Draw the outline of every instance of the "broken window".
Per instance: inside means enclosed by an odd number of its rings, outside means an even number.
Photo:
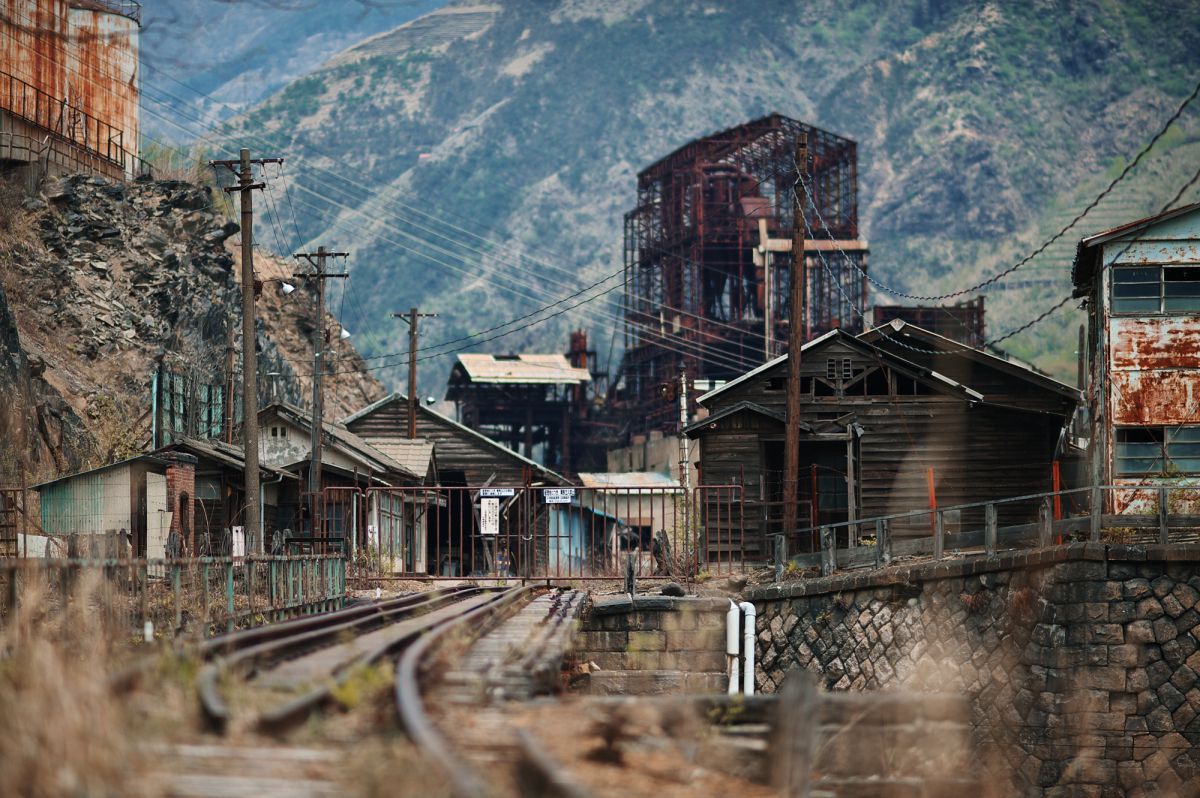
[[[1179,265],[1114,266],[1112,278],[1112,310],[1114,314],[1168,314],[1200,312],[1200,267]]]
[[[1200,473],[1200,426],[1154,427],[1120,427],[1115,430],[1116,442],[1114,469],[1117,476],[1136,476],[1162,474]]]

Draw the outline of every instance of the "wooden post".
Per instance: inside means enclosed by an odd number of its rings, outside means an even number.
[[[807,201],[804,177],[807,170],[808,154],[807,133],[800,133],[795,144],[796,183],[793,192],[792,267],[789,320],[788,371],[785,423],[785,459],[783,525],[785,534],[792,534],[796,528],[799,472],[800,468],[799,451],[801,401],[801,351],[804,340],[804,319],[806,292],[804,243],[806,235],[805,208]]]
[[[1168,490],[1164,487],[1159,487],[1157,491],[1158,505],[1159,543],[1164,545],[1169,542],[1168,511]]]
[[[835,571],[837,566],[836,557],[836,535],[834,530],[829,527],[820,527],[821,563],[822,576],[830,575]]]
[[[1039,530],[1038,543],[1040,547],[1046,547],[1052,545],[1053,539],[1052,505],[1050,497],[1046,496],[1042,500],[1039,510]]]
[[[984,537],[985,545],[985,549],[987,556],[995,556],[997,547],[998,526],[997,509],[995,503],[988,503],[985,507],[985,533]]]
[[[1091,490],[1090,513],[1090,541],[1097,543],[1101,541],[1101,534],[1103,518],[1103,496],[1102,489],[1098,486],[1093,486]]]
[[[781,582],[785,565],[788,558],[788,551],[786,535],[780,534],[775,536],[775,583]]]
[[[890,530],[890,521],[886,519],[880,519],[876,521],[877,565],[885,565],[890,564],[892,557],[892,542]]]
[[[811,774],[815,743],[816,707],[819,696],[812,676],[805,671],[793,670],[786,677],[775,704],[768,747],[769,765],[771,784],[783,798],[807,798],[810,793]]]
[[[938,560],[942,559],[944,554],[945,532],[945,523],[944,514],[941,510],[933,512],[934,520],[933,559]]]
[[[1062,489],[1061,476],[1060,461],[1054,460],[1052,463],[1052,490],[1055,494],[1053,498],[1053,517],[1056,521],[1062,519],[1062,498],[1060,494]]]
[[[931,516],[931,532],[936,533],[936,522],[935,517],[937,508],[937,504],[935,480],[934,469],[929,466],[926,473],[928,499]]]

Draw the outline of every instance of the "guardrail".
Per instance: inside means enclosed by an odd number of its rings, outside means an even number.
[[[1149,543],[1194,542],[1200,538],[1200,485],[1104,485],[1011,497],[1005,499],[899,513],[796,530],[797,537],[815,533],[820,543],[820,551],[788,557],[786,535],[775,535],[777,579],[788,562],[799,568],[819,568],[824,576],[840,568],[880,567],[900,557],[929,556],[938,561],[949,551],[968,552],[976,549],[990,556],[1002,549],[1044,547],[1072,539],[1116,543]],[[930,535],[894,539],[891,528],[898,523],[929,525]],[[963,519],[978,519],[977,526],[964,529]],[[848,545],[837,547],[842,539]]]
[[[204,636],[343,607],[345,592],[345,560],[341,556],[311,555],[233,558],[157,559],[52,559],[28,558],[0,560],[0,625],[7,623],[21,604],[35,600],[43,611],[53,614],[83,602],[97,609],[99,621],[112,631],[145,640],[168,629],[170,635],[191,631]]]
[[[132,155],[124,146],[124,131],[95,117],[65,100],[52,95],[7,72],[0,71],[0,109],[45,130],[54,138],[79,148],[123,170],[129,165]]]

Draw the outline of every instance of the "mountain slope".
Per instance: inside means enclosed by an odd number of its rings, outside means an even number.
[[[260,105],[225,131],[235,140],[269,141],[292,158],[298,221],[314,240],[354,251],[350,302],[360,347],[368,356],[395,351],[398,331],[389,314],[414,304],[443,314],[427,331],[430,342],[451,339],[522,314],[614,272],[621,266],[622,214],[633,205],[636,171],[692,138],[777,110],[859,141],[859,206],[875,276],[892,287],[925,294],[968,285],[1017,259],[1081,208],[1110,172],[1139,149],[1186,94],[1200,68],[1200,53],[1188,40],[1200,26],[1200,6],[1187,2],[1092,3],[1075,0],[1002,5],[974,0],[882,0],[859,3],[758,3],[753,10],[731,0],[687,3],[641,0],[615,4],[514,0],[499,5],[454,4],[421,21],[427,38],[394,34],[395,47],[354,47]],[[1158,208],[1196,167],[1197,115],[1191,113],[1110,203],[1132,217]],[[1058,248],[1011,280],[1031,276],[1033,286],[993,294],[987,316],[993,334],[1025,322],[1066,294],[1067,249]],[[600,301],[481,348],[562,350],[567,326],[585,326],[603,354],[612,337],[616,291]],[[1069,377],[1075,318],[1065,312],[1039,330],[1007,342],[1016,350]],[[424,385],[441,385],[448,358],[422,363]],[[473,13],[471,29],[446,36],[446,26]],[[1069,242],[1100,226],[1089,220],[1066,237]]]

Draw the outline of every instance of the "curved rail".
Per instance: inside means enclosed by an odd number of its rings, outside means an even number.
[[[247,676],[260,669],[332,644],[345,633],[359,634],[394,622],[449,601],[486,592],[481,587],[456,587],[416,594],[367,605],[257,628],[215,638],[201,647],[201,656],[210,661],[199,672],[197,687],[202,712],[210,727],[221,733],[227,727],[231,712],[218,686],[218,676],[233,669]],[[335,687],[343,682],[354,665],[370,663],[385,655],[391,647],[409,642],[410,635],[340,664],[332,679],[292,700],[261,713],[255,724],[264,731],[280,732],[308,716],[311,711],[325,703]]]
[[[505,590],[487,604],[474,609],[438,626],[407,649],[397,664],[394,690],[399,719],[412,741],[435,761],[449,779],[453,794],[459,798],[485,798],[490,794],[484,782],[474,770],[453,754],[446,740],[426,714],[420,692],[420,672],[425,659],[448,634],[466,625],[482,626],[537,590],[533,585]]]

